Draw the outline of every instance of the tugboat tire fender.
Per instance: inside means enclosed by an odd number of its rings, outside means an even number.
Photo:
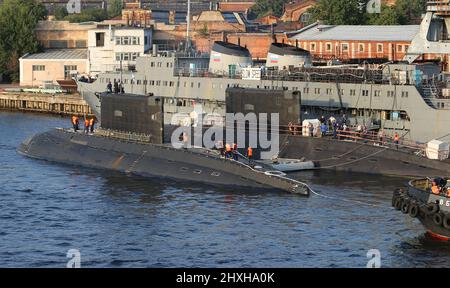
[[[450,229],[450,214],[445,214],[445,216],[443,218],[443,224],[444,228],[448,229],[449,231]]]
[[[411,203],[410,207],[409,208],[409,213],[410,217],[414,218],[418,217],[419,213],[419,206],[415,203]]]
[[[430,216],[438,212],[439,210],[439,205],[436,203],[429,203],[428,205],[427,203],[426,209],[426,211],[425,209],[427,215]]]
[[[434,224],[435,224],[439,226],[441,226],[443,223],[443,218],[444,218],[442,214],[440,213],[435,213],[433,216],[433,220]]]
[[[409,213],[410,203],[411,203],[409,199],[408,198],[404,198],[401,205],[401,210],[403,214],[407,214]]]
[[[403,202],[401,197],[397,197],[399,198],[396,198],[394,204],[394,208],[399,211],[400,209],[401,211],[401,207],[402,203]]]

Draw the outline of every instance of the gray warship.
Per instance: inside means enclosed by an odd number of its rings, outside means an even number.
[[[280,171],[275,171],[269,166],[250,162],[242,155],[236,160],[223,158],[217,151],[196,147],[187,149],[164,143],[163,107],[161,98],[153,96],[143,96],[127,94],[104,94],[100,96],[102,103],[102,111],[101,127],[93,133],[86,133],[69,129],[54,129],[34,136],[24,141],[17,149],[19,153],[32,158],[73,165],[113,170],[146,177],[162,177],[182,181],[199,182],[233,189],[238,187],[260,191],[270,191],[277,190],[306,196],[310,195],[308,185],[290,178]]]
[[[433,11],[435,6],[431,5],[421,25],[419,33],[412,43],[405,63],[390,63],[374,66],[346,65],[326,67],[312,67],[310,53],[300,48],[282,43],[272,43],[265,65],[254,66],[249,50],[238,45],[222,42],[215,42],[210,55],[192,51],[164,51],[154,45],[152,52],[138,58],[134,71],[113,71],[99,74],[93,83],[79,83],[79,91],[99,118],[101,113],[100,93],[104,92],[109,82],[120,81],[126,91],[141,95],[154,94],[162,97],[165,114],[165,125],[183,125],[190,120],[190,113],[199,107],[205,115],[203,125],[225,125],[227,89],[236,88],[265,91],[295,91],[301,96],[301,112],[298,118],[290,119],[289,123],[279,123],[286,128],[290,122],[302,126],[303,120],[346,115],[348,126],[364,125],[371,131],[382,130],[386,137],[392,137],[397,133],[403,141],[415,145],[403,145],[400,150],[364,139],[345,139],[313,138],[287,133],[280,138],[281,153],[272,156],[317,162],[316,169],[331,169],[405,176],[450,174],[450,165],[447,160],[437,161],[426,158],[426,143],[436,139],[447,144],[450,140],[450,74],[444,71],[435,63],[412,63],[421,55],[428,53],[450,54],[449,17]],[[269,60],[275,55],[277,59],[276,64]],[[252,112],[251,108],[242,112]],[[433,40],[428,35],[434,35]]]

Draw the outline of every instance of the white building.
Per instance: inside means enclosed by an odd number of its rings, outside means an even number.
[[[129,70],[134,68],[136,63],[136,58],[142,55],[150,50],[152,46],[152,29],[148,28],[106,26],[93,29],[88,31],[88,50],[90,67],[89,71],[93,74],[111,71],[116,71],[121,69],[121,65],[124,71]]]

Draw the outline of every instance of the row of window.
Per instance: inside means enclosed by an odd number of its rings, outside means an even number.
[[[140,37],[131,36],[117,36],[116,39],[116,45],[140,45]]]
[[[136,61],[137,57],[141,56],[140,55],[140,53],[136,52],[123,52],[121,53],[116,53],[116,61]]]
[[[163,64],[162,62],[151,62],[150,65],[152,67],[156,67],[160,68],[164,65]],[[167,62],[165,66],[167,67],[165,68],[173,68],[173,62]]]
[[[77,70],[77,65],[64,65],[64,77],[65,79],[69,79],[71,78],[71,74],[72,72],[76,72],[78,69]],[[45,71],[46,67],[45,65],[33,65],[32,67],[32,71]]]
[[[175,85],[180,88],[180,82],[157,80],[135,80],[132,84],[141,85],[157,86],[174,87]],[[186,81],[181,85],[185,88],[189,87],[192,88],[201,88],[201,82],[188,82]],[[288,87],[269,86],[260,87],[260,85],[257,85],[257,89],[263,88],[266,89],[276,89],[283,88],[284,90],[288,90]],[[360,91],[362,96],[367,97],[370,95],[370,91],[366,89]],[[226,84],[227,88],[234,87],[240,87],[245,88],[245,85],[241,86],[238,84]],[[332,88],[326,88],[325,91],[326,95],[332,95],[334,91]],[[349,89],[350,96],[357,96],[357,89]],[[373,93],[374,97],[381,97],[381,90],[374,90]],[[409,94],[408,91],[401,91],[401,98],[408,98]],[[212,88],[214,89],[218,88],[223,89],[225,84],[216,85],[218,84],[212,84]],[[321,94],[322,88],[314,88],[314,92],[317,96]],[[395,91],[387,91],[387,97],[395,97]],[[310,94],[310,88],[306,87],[302,89],[304,94]],[[338,94],[343,95],[345,91],[344,89],[339,89]],[[292,87],[292,91],[299,91],[298,87]],[[124,84],[128,84],[128,79],[124,79]],[[107,84],[111,79],[105,79]],[[251,88],[251,85],[247,85],[248,88]]]
[[[370,95],[369,90],[364,89],[366,90],[361,90],[361,95],[366,97]],[[373,93],[374,97],[380,97],[381,95],[381,90],[374,90]],[[325,91],[326,95],[332,95],[333,93],[333,89],[329,88],[328,87]],[[395,91],[387,91],[387,97],[394,97],[395,95]],[[319,95],[321,94],[321,88],[314,88],[314,94]],[[409,96],[407,91],[402,91],[402,95],[401,96],[402,98],[406,98]],[[350,96],[356,96],[356,89],[350,89]],[[304,95],[305,94],[309,94],[310,92],[310,88],[305,87],[303,90]],[[344,93],[344,89],[339,89],[338,93],[341,95],[345,94]]]
[[[399,52],[406,53],[409,47],[409,45],[397,44],[396,47],[397,47],[396,52]],[[350,48],[349,49],[350,45],[347,43],[341,43],[340,46],[341,52],[349,52]],[[363,43],[359,43],[358,46],[357,52],[358,52],[362,53],[367,51],[366,50],[367,45]],[[378,43],[376,47],[376,52],[379,53],[383,53],[384,51],[384,44],[380,43]],[[331,43],[326,43],[325,46],[325,52],[333,52],[333,44]],[[313,42],[309,44],[309,50],[315,52],[316,52],[317,48],[317,44]],[[304,43],[304,48],[308,49],[307,45],[308,44]],[[338,45],[335,49],[336,50],[340,49]]]

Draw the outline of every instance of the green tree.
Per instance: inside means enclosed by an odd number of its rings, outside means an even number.
[[[110,18],[112,18],[121,15],[123,6],[123,1],[121,0],[110,0],[109,3],[108,13]]]
[[[400,23],[400,16],[396,8],[383,5],[381,9],[381,13],[379,14],[366,14],[366,24],[371,25],[399,25]]]
[[[27,53],[34,53],[40,51],[40,46],[34,34],[34,30],[39,20],[45,20],[47,12],[44,6],[35,0],[4,0],[0,7],[0,71],[4,71],[4,76],[14,82],[19,81],[19,58]]]
[[[427,0],[397,0],[397,1],[394,7],[397,12],[399,16],[399,24],[414,24],[417,20],[421,18],[421,16],[426,10],[426,6]]]
[[[60,6],[56,8],[54,14],[56,20],[64,20],[65,17],[68,16],[68,13],[66,8],[61,6]]]
[[[203,25],[205,26],[201,27],[203,28],[199,30],[198,33],[201,38],[208,38],[210,34],[208,28],[206,24]]]
[[[93,8],[90,9],[85,9],[80,12],[82,13],[76,14],[70,14],[63,19],[73,23],[87,22],[92,21],[100,22],[109,18],[108,12],[103,9]]]
[[[314,22],[320,20],[324,22],[324,24],[335,25],[360,25],[364,20],[364,4],[359,0],[348,0],[344,1],[340,0],[320,0],[317,5],[309,9],[308,12],[311,13],[311,21]]]
[[[249,15],[249,17],[253,19],[263,17],[269,15],[273,15],[279,17],[284,13],[284,5],[289,1],[287,0],[257,0],[255,4],[251,9]]]

